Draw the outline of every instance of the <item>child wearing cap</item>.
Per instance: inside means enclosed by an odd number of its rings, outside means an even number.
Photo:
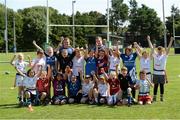
[[[138,102],[140,105],[145,104],[151,104],[152,100],[152,99],[150,95],[150,86],[154,86],[153,85],[150,80],[147,79],[146,71],[145,70],[141,70],[143,71],[140,71],[139,76],[140,74],[140,80],[138,80],[135,86],[138,90],[139,88]]]

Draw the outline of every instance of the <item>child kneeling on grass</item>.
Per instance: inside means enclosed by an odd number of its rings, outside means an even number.
[[[130,84],[132,80],[131,81],[131,77],[127,74],[127,68],[126,67],[122,67],[121,69],[121,73],[118,74],[118,79],[120,83],[120,86],[122,94],[121,99],[123,99],[119,101],[118,104],[119,105],[123,104],[124,105],[128,104],[130,106],[132,103],[131,90],[133,90],[129,87],[132,86]],[[117,71],[116,72],[117,74]]]
[[[151,104],[152,100],[151,96],[150,95],[150,86],[154,86],[153,85],[150,81],[150,80],[147,79],[147,76],[145,71],[143,70],[141,71],[140,72],[140,80],[138,80],[135,86],[138,90],[139,88],[138,102],[140,105],[147,104]]]
[[[75,103],[79,103],[82,97],[82,93],[81,84],[80,76],[77,76],[77,78],[74,74],[73,76],[72,70],[68,65],[65,70],[66,71],[66,75],[68,80],[67,81],[68,95],[68,101],[70,104]]]
[[[25,98],[27,99],[27,103],[29,111],[31,112],[33,111],[32,104],[33,103],[35,103],[36,104],[38,96],[37,97],[37,92],[36,85],[38,78],[41,74],[42,70],[42,66],[40,66],[40,69],[38,73],[36,75],[35,73],[32,69],[28,70],[27,75],[23,74],[22,72],[17,69],[17,71],[20,75],[24,76],[24,83],[23,83],[25,87]]]
[[[83,75],[82,71],[79,71],[80,75],[81,83],[82,81],[82,97],[80,102],[83,104],[87,103],[87,102],[92,100],[93,95],[92,94],[95,81],[93,81],[91,76],[90,75],[86,75],[84,80],[82,73]]]
[[[117,76],[119,75],[114,71],[111,71],[109,76],[107,75],[103,69],[102,68],[102,73],[103,73],[106,79],[108,84],[109,84],[110,88],[110,96],[108,97],[107,104],[109,105],[113,105],[118,104],[116,103],[120,100],[121,94],[120,83]]]
[[[51,70],[50,65],[46,66],[48,67],[48,73],[47,75],[47,71],[42,71],[42,72],[39,79],[37,81],[36,85],[40,101],[41,104],[45,105],[49,104],[50,100],[50,84],[51,72],[52,74]]]
[[[93,78],[94,80],[95,78],[96,84],[94,88],[94,92],[93,90],[94,94],[95,102],[97,104],[103,104],[107,103],[107,100],[110,94],[109,91],[109,84],[107,83],[103,74],[99,76],[99,77],[98,79],[94,73]]]
[[[53,81],[53,86],[54,96],[52,98],[52,104],[57,105],[62,105],[67,103],[67,98],[65,94],[66,93],[65,89],[66,91],[65,87],[66,85],[66,81],[67,77],[66,79],[61,72],[58,72]]]

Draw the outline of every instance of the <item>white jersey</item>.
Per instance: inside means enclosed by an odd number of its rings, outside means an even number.
[[[35,64],[34,68],[32,69],[36,72],[34,73],[38,73],[40,65],[41,67],[42,65],[42,70],[46,70],[46,60],[44,56],[43,58],[39,58],[41,59],[37,58],[33,59],[32,64],[34,65]]]
[[[106,97],[108,96],[108,85],[107,84],[103,84],[99,83],[98,86],[98,91],[101,96]]]
[[[94,85],[94,82],[90,81],[92,82],[87,83],[89,84],[83,83],[82,84],[82,92],[83,96],[85,96],[89,94],[90,89],[92,89]]]
[[[119,65],[120,63],[120,58],[116,57],[115,58],[112,54],[112,56],[109,56],[110,67],[108,68],[111,70],[116,70],[116,65]]]
[[[13,63],[15,67],[23,73],[26,73],[26,68],[25,70],[26,66],[30,63],[24,61],[20,61],[18,60]]]
[[[165,75],[166,64],[167,60],[167,55],[161,55],[155,54],[153,55],[154,59],[154,74],[157,75]]]
[[[145,94],[150,93],[150,86],[147,80],[138,80],[136,84],[139,85],[140,89],[139,87],[139,95],[141,95]]]
[[[79,69],[83,71],[84,74],[84,57],[77,58],[76,56],[75,56],[72,61],[73,61],[73,68],[72,66],[73,71],[73,75],[78,76],[79,76],[78,71]]]
[[[145,70],[146,72],[147,73],[151,71],[151,62],[150,58],[146,58],[146,59],[142,57],[140,59],[140,70]]]
[[[24,86],[28,89],[36,89],[36,83],[38,79],[36,76],[31,78],[32,77],[25,76],[24,81]]]

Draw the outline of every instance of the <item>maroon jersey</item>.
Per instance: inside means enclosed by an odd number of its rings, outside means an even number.
[[[104,70],[107,74],[108,72],[108,57],[106,55],[104,58],[100,59],[98,57],[97,61],[98,75],[104,74],[101,72],[101,68],[104,68]]]
[[[113,79],[108,79],[107,82],[109,83],[110,87],[110,95],[113,95],[117,93],[120,89],[120,83],[118,79],[112,80]]]

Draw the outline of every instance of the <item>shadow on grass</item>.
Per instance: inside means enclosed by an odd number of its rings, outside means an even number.
[[[0,107],[0,109],[10,109],[15,108],[19,108],[21,107],[17,104],[1,104]]]

